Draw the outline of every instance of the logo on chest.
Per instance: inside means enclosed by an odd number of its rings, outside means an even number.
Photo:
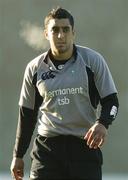
[[[42,80],[52,79],[56,76],[52,73],[54,72],[50,70],[51,71],[48,71],[42,74],[41,77]]]

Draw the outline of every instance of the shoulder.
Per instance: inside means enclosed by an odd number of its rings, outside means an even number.
[[[97,51],[88,47],[77,45],[76,46],[78,51],[83,57],[90,58],[94,58],[92,59],[98,58],[102,58],[102,55]]]
[[[47,54],[47,52],[46,52],[44,53],[43,53],[36,57],[27,64],[28,67],[33,68],[37,68],[40,64],[43,60],[44,61],[45,58]]]
[[[99,66],[99,64],[106,64],[104,57],[97,51],[93,49],[87,47],[76,45],[77,51],[78,53],[82,58],[85,62],[87,66],[92,67]]]
[[[34,75],[41,63],[42,62],[43,62],[47,54],[47,52],[45,52],[41,54],[33,59],[27,64],[26,68],[25,72],[26,70],[26,73],[30,73]]]

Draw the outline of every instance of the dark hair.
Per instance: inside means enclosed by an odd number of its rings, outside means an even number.
[[[45,17],[44,23],[44,27],[46,28],[48,24],[50,19],[64,19],[62,18],[66,19],[65,18],[69,19],[69,21],[72,27],[73,30],[74,26],[74,19],[70,12],[69,12],[66,10],[60,7],[55,8],[57,9],[52,9],[49,14]]]

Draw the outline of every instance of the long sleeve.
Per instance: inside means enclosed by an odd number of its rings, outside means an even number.
[[[101,111],[100,116],[98,120],[101,124],[102,123],[107,129],[109,125],[112,124],[113,120],[115,120],[115,118],[116,118],[119,106],[118,98],[116,93],[110,95],[106,97],[105,97],[100,100],[101,106]]]
[[[30,109],[22,106],[19,107],[19,111],[18,124],[17,126],[16,139],[13,154],[13,156],[17,157],[21,157],[22,158],[26,152],[29,146],[33,132],[35,128],[36,123],[37,121],[39,108],[43,100],[43,99],[39,94],[38,90],[36,89],[35,101],[35,105],[34,109]]]
[[[29,63],[27,67],[26,68],[25,72],[22,86],[21,91],[19,103],[19,115],[17,129],[16,134],[16,138],[14,147],[13,156],[22,158],[26,152],[29,146],[33,132],[34,131],[37,120],[39,108],[43,100],[43,99],[40,95],[36,86],[37,75],[34,70],[33,66]]]
[[[34,131],[37,120],[37,112],[33,112],[35,111],[24,107],[19,107],[19,115],[17,129],[16,135],[16,139],[14,149],[13,155],[14,157],[18,157],[22,158],[26,152],[29,146],[33,132]]]
[[[96,63],[92,62],[91,66],[86,67],[87,72],[88,76],[89,92],[90,100],[92,105],[95,110],[100,102],[101,108],[101,110],[97,121],[98,121],[103,124],[107,129],[108,127],[116,117],[118,110],[119,104],[117,95],[117,91],[115,85],[110,71],[104,59],[99,53],[95,62]]]

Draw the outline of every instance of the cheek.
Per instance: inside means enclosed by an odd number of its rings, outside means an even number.
[[[72,36],[71,34],[66,37],[68,42],[72,42],[74,40],[74,36]]]
[[[48,37],[48,39],[50,43],[53,42],[54,42],[55,38],[55,37],[50,34]]]
[[[48,31],[47,34],[47,38],[50,42],[51,41],[55,38],[54,37],[52,33]]]
[[[56,38],[54,37],[50,37],[49,40],[50,46],[51,44],[53,48],[54,47],[56,46]]]

